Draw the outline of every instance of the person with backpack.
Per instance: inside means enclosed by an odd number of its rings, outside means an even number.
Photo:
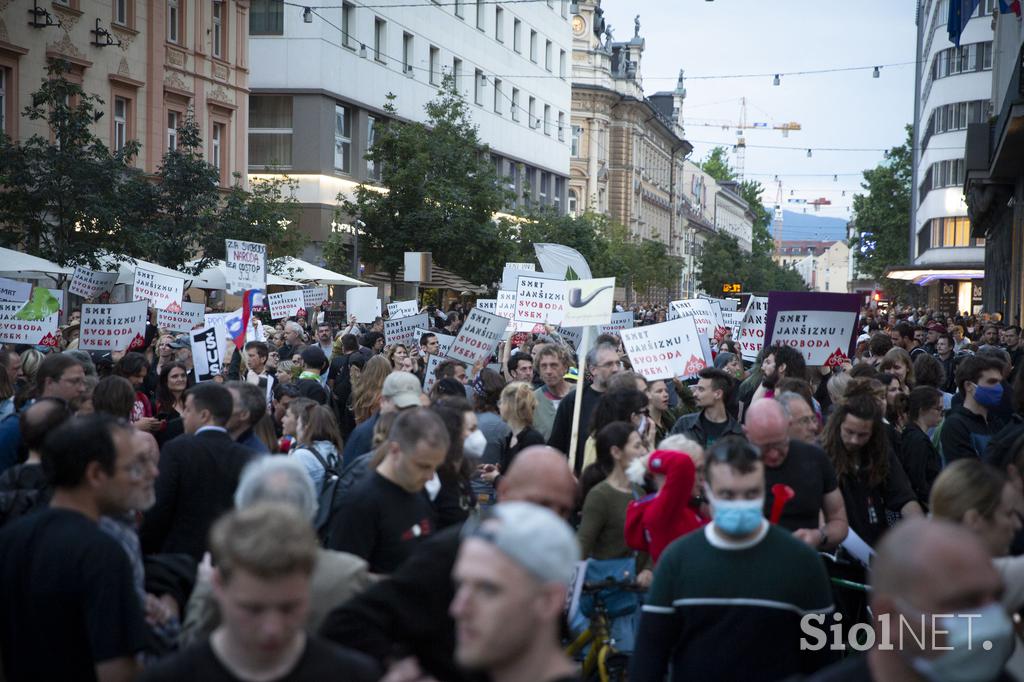
[[[291,454],[302,463],[310,475],[318,494],[323,490],[325,480],[328,472],[335,475],[340,471],[340,453],[342,449],[342,439],[332,410],[324,405],[317,405],[299,414],[297,425],[297,437],[298,443]]]

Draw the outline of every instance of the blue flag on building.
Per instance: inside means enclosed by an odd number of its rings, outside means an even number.
[[[959,46],[960,42],[960,37],[968,22],[979,5],[980,0],[950,0],[947,27],[950,40],[954,45]]]

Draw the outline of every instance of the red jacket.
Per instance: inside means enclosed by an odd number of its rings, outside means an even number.
[[[690,456],[684,453],[673,451],[659,450],[650,454],[647,468],[653,473],[666,475],[666,480],[658,493],[630,502],[627,510],[625,537],[627,545],[636,550],[648,552],[655,563],[667,546],[676,539],[706,524],[708,520],[701,517],[689,506],[696,475],[695,466]]]

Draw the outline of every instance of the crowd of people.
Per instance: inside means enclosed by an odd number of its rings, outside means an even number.
[[[62,349],[5,346],[0,352],[0,649],[5,680],[475,680],[557,682],[578,679],[579,665],[564,654],[566,608],[574,583],[610,566],[645,590],[628,679],[780,680],[802,675],[818,680],[1024,679],[1024,654],[1008,617],[1024,607],[1024,355],[1019,328],[991,316],[955,316],[922,309],[863,310],[854,354],[840,367],[807,367],[803,354],[787,346],[766,346],[749,362],[729,331],[715,343],[714,363],[690,380],[648,380],[634,370],[618,335],[601,334],[589,349],[578,349],[554,326],[514,334],[473,367],[440,356],[471,308],[459,302],[445,310],[424,306],[431,328],[409,344],[386,343],[383,320],[334,324],[328,312],[282,321],[254,320],[251,342],[229,352],[218,375],[198,382],[188,336],[148,327],[145,347],[116,354],[77,350],[75,319],[62,330]],[[878,647],[862,656],[841,657],[837,647],[808,647],[807,617],[828,632],[878,627],[880,613],[926,622],[931,641],[906,639],[899,655]],[[993,646],[964,649],[958,628],[934,619],[951,610],[976,615],[973,624]],[[635,325],[664,321],[664,306],[635,306]]]

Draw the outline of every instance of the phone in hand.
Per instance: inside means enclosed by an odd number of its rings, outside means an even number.
[[[649,426],[649,419],[646,415],[641,417],[640,423],[637,427],[637,431],[642,435],[646,434]]]

